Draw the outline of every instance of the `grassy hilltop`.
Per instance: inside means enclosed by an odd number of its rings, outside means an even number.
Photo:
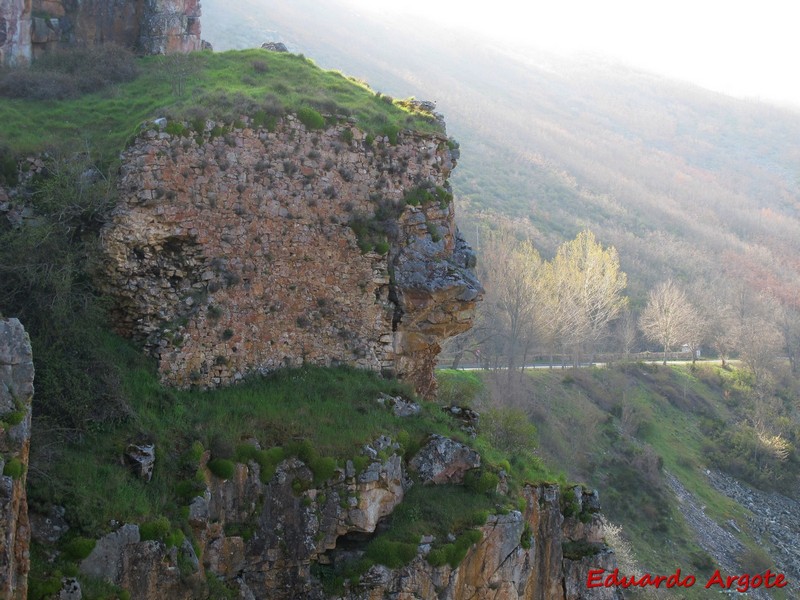
[[[322,70],[302,55],[270,52],[259,49],[219,53],[203,52],[190,55],[156,56],[137,58],[117,48],[102,48],[93,50],[64,52],[37,62],[30,71],[0,71],[0,96],[6,97],[0,105],[0,137],[6,153],[26,154],[61,147],[67,142],[86,149],[106,161],[113,161],[140,123],[163,115],[194,123],[208,118],[232,125],[244,115],[260,120],[263,125],[268,125],[285,113],[311,110],[338,118],[352,117],[358,127],[374,135],[394,135],[403,128],[427,132],[439,131],[440,127],[430,115],[412,111],[411,106],[374,92],[363,82],[349,78],[339,72]]]

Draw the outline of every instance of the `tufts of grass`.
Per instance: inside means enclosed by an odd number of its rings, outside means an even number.
[[[440,132],[440,127],[430,115],[412,113],[402,106],[378,100],[369,88],[334,71],[324,71],[302,56],[285,53],[267,55],[260,49],[216,53],[197,53],[179,74],[180,85],[176,85],[175,65],[166,57],[153,56],[136,59],[132,70],[126,67],[124,79],[102,88],[92,87],[63,94],[58,102],[34,97],[5,99],[0,105],[0,140],[18,156],[60,146],[63,140],[84,139],[101,164],[113,164],[126,142],[143,121],[161,116],[188,123],[197,134],[201,132],[206,119],[232,124],[246,116],[253,118],[256,125],[274,129],[278,119],[286,112],[296,113],[311,129],[325,126],[320,112],[356,119],[357,126],[371,135],[387,135],[394,144],[401,128],[424,132]],[[3,77],[22,77],[25,73],[16,71]],[[20,89],[17,85],[8,84],[8,89]],[[78,62],[64,56],[64,62]]]

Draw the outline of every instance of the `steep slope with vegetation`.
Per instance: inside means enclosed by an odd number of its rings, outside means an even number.
[[[113,48],[58,54],[29,70],[0,73],[1,93],[23,97],[3,103],[4,166],[0,202],[0,311],[23,318],[30,331],[37,376],[28,481],[33,537],[28,598],[47,599],[81,588],[83,598],[359,597],[403,593],[454,600],[476,592],[528,597],[577,598],[589,568],[614,569],[614,558],[604,542],[596,495],[548,471],[533,455],[532,427],[509,418],[480,423],[471,411],[419,401],[413,390],[396,380],[342,367],[286,369],[267,377],[252,373],[237,385],[203,393],[197,380],[176,391],[159,383],[155,361],[109,331],[125,323],[109,314],[109,297],[101,291],[100,229],[123,213],[118,196],[140,189],[115,179],[116,172],[179,161],[181,151],[206,152],[222,174],[242,151],[244,133],[269,145],[277,131],[296,141],[268,177],[295,177],[305,202],[309,174],[286,166],[314,159],[302,141],[326,134],[346,155],[389,156],[407,137],[416,140],[402,159],[450,172],[444,157],[452,151],[437,119],[411,102],[397,103],[335,73],[324,73],[303,58],[258,51],[135,59]],[[364,187],[337,202],[378,202],[364,195],[374,187],[393,188],[408,211],[422,217],[406,226],[415,233],[395,256],[398,266],[390,275],[369,269],[362,291],[379,302],[368,283],[377,277],[396,287],[394,302],[406,301],[406,310],[385,315],[395,326],[416,307],[415,325],[441,325],[444,308],[428,304],[419,277],[444,269],[449,282],[455,276],[443,253],[455,250],[451,198],[444,185],[425,187],[425,176],[402,180],[405,169],[393,158],[382,183],[365,171],[350,176]],[[307,220],[302,229],[318,228],[362,260],[387,260],[377,246],[400,235],[377,227],[406,227],[395,212],[362,224]],[[142,181],[168,186],[159,195],[145,185],[142,205],[165,208],[197,180],[209,181],[212,171],[192,164],[181,171],[182,184],[143,174]],[[160,262],[171,250],[153,242],[154,263],[146,273],[161,289],[180,285],[185,265]],[[200,277],[180,301],[190,308],[221,288]],[[218,185],[242,195],[252,172]],[[417,238],[437,251],[435,265],[426,269]],[[141,261],[151,248],[135,245],[123,254],[126,260]],[[417,340],[411,350],[428,359],[431,340]],[[297,219],[287,212],[272,217],[288,231]],[[4,471],[3,484],[19,477],[25,465]],[[144,146],[142,153],[117,155],[130,142]],[[62,140],[79,132],[84,142],[78,150]],[[208,306],[202,314],[213,324],[224,316]],[[214,201],[209,192],[186,196],[193,201]],[[214,340],[237,342],[225,329]],[[442,212],[441,233],[429,212]],[[231,263],[248,259],[228,248]],[[139,130],[141,118],[163,117]],[[328,269],[349,269],[329,258]],[[307,282],[283,281],[293,291]],[[616,597],[614,589],[597,597]],[[434,145],[420,142],[427,133]]]
[[[796,408],[794,388],[780,387],[780,398],[765,398],[754,385],[753,377],[744,369],[709,365],[665,367],[631,362],[602,369],[534,370],[509,378],[506,373],[447,371],[440,373],[444,395],[471,396],[479,409],[491,398],[501,398],[537,425],[539,444],[538,454],[546,463],[564,468],[570,477],[587,481],[600,490],[608,520],[622,526],[623,540],[617,539],[621,571],[671,574],[678,568],[704,582],[719,568],[731,573],[757,573],[769,568],[784,572],[790,584],[784,591],[772,590],[769,597],[788,598],[797,593],[797,551],[763,526],[776,506],[765,500],[768,496],[780,505],[779,513],[796,514],[798,503],[793,499],[800,479],[800,461],[796,452],[800,431],[793,417]],[[699,588],[680,591],[687,597],[707,597],[708,591]],[[780,433],[765,435],[763,423],[781,423]],[[731,484],[733,477],[746,484]]]

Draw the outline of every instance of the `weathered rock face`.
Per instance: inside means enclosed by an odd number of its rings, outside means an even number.
[[[409,484],[401,458],[394,454],[382,460],[375,459],[357,474],[351,462],[330,480],[314,487],[312,470],[295,457],[282,462],[269,482],[262,483],[257,463],[237,464],[231,479],[219,480],[206,469],[206,491],[191,503],[189,519],[199,556],[187,539],[181,546],[168,549],[160,542],[140,541],[138,526],[127,525],[101,539],[81,567],[81,571],[112,582],[129,591],[133,600],[185,599],[204,597],[207,577],[216,577],[244,598],[282,600],[327,598],[319,581],[313,576],[312,566],[357,559],[382,521],[402,502]],[[501,600],[618,600],[617,589],[588,590],[585,583],[589,569],[600,568],[611,572],[616,567],[613,553],[602,543],[599,515],[592,496],[578,488],[569,492],[576,496],[575,515],[566,519],[562,513],[559,487],[540,484],[524,488],[525,510],[491,516],[481,528],[482,539],[472,546],[459,566],[432,567],[424,557],[431,547],[421,543],[416,559],[396,570],[375,564],[354,583],[348,583],[340,600],[376,600],[386,598],[461,600],[465,598]],[[578,542],[591,550],[571,559],[565,557],[567,545]],[[378,439],[372,449],[394,447]],[[206,452],[200,464],[209,460]]]
[[[27,576],[29,569],[29,552],[30,532],[25,485],[28,462],[34,373],[30,341],[18,319],[0,319],[0,597],[12,599],[23,599],[27,597]]]
[[[31,57],[31,19],[30,8],[28,0],[0,0],[0,65],[16,66],[18,64],[27,64]]]
[[[410,463],[410,467],[417,472],[423,484],[463,483],[465,472],[480,466],[480,456],[476,451],[461,443],[439,435],[432,435],[430,440],[414,457]]]
[[[152,124],[123,156],[119,206],[102,237],[107,258],[106,288],[117,300],[117,324],[121,332],[138,338],[159,360],[162,379],[171,385],[209,387],[232,382],[251,372],[266,372],[283,366],[347,364],[397,375],[412,382],[423,395],[434,392],[433,366],[442,340],[469,328],[481,289],[471,270],[475,258],[455,231],[452,202],[438,200],[418,206],[402,206],[404,194],[422,185],[438,188],[446,199],[447,178],[454,165],[445,137],[403,133],[395,146],[383,138],[369,144],[364,133],[346,124],[311,132],[291,115],[280,122],[274,132],[245,126],[215,138],[211,121],[200,138],[170,135]],[[355,230],[379,232],[389,244],[389,252],[361,251]]]
[[[491,516],[482,529],[482,539],[472,547],[462,563],[454,570],[450,566],[432,567],[421,555],[402,569],[393,570],[380,566],[373,567],[361,579],[360,583],[343,596],[349,600],[376,600],[384,598],[416,598],[444,600],[460,600],[466,598],[481,600],[595,600],[600,599],[617,600],[622,597],[616,588],[598,590],[586,588],[586,578],[589,569],[599,568],[613,571],[616,565],[613,553],[601,543],[599,515],[593,515],[585,525],[575,518],[565,519],[559,507],[559,489],[553,485],[527,486],[525,493],[527,504],[524,514],[516,511],[500,516]],[[575,532],[580,529],[584,530],[578,541],[598,544],[598,552],[573,560],[564,558],[563,544],[566,540],[566,529]]]
[[[0,65],[24,64],[42,53],[55,48],[72,45],[93,45],[112,42],[146,54],[184,53],[202,49],[200,26],[200,1],[195,0],[84,0],[77,2],[67,0],[0,0]]]
[[[206,575],[212,574],[254,598],[290,599],[309,596],[316,587],[309,569],[346,534],[369,534],[374,532],[380,519],[390,514],[402,500],[407,485],[400,457],[394,454],[382,461],[375,460],[357,475],[351,464],[319,488],[311,487],[313,475],[309,468],[297,459],[289,459],[280,464],[273,478],[266,484],[261,482],[257,463],[237,464],[232,479],[220,480],[207,472],[206,492],[191,503],[189,521],[201,554],[198,558],[188,541],[178,548],[167,549],[162,543],[140,540],[137,525],[127,525],[99,540],[90,556],[81,563],[81,572],[119,585],[130,592],[134,600],[193,598],[201,597]]]

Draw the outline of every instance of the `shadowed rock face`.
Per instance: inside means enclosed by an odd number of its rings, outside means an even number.
[[[201,49],[200,0],[84,0],[77,2],[66,0],[0,0],[0,65],[26,64],[38,55],[56,48],[73,45],[91,45],[114,43],[145,54],[185,53]]]
[[[0,598],[23,599],[27,597],[27,576],[29,569],[29,552],[30,532],[25,484],[29,450],[34,373],[31,348],[27,333],[17,319],[0,319],[0,422],[0,525]]]
[[[395,453],[382,461],[374,460],[358,475],[350,462],[320,487],[298,491],[297,482],[310,482],[313,476],[309,468],[294,457],[281,463],[269,483],[261,483],[257,463],[237,464],[232,478],[221,481],[205,469],[207,486],[203,494],[192,501],[189,518],[199,557],[187,540],[179,549],[152,541],[140,541],[137,526],[127,525],[100,540],[91,554],[81,565],[81,571],[109,580],[129,591],[133,600],[187,599],[205,597],[205,579],[213,573],[245,598],[283,600],[327,598],[313,573],[312,564],[328,565],[359,557],[382,518],[391,514],[403,500],[409,482],[401,458]],[[574,493],[581,518],[562,516],[559,486],[540,485],[525,487],[525,510],[490,516],[481,529],[481,539],[471,547],[458,567],[430,565],[425,557],[425,544],[420,544],[417,557],[398,570],[375,564],[355,582],[349,582],[340,598],[350,600],[377,600],[383,598],[518,600],[620,600],[617,588],[586,589],[586,580],[589,569],[615,570],[615,556],[604,544],[595,497],[577,488],[566,493]],[[569,541],[595,545],[597,551],[573,560],[565,557],[564,545]]]
[[[447,178],[455,163],[444,137],[401,134],[396,146],[381,138],[368,145],[364,134],[348,124],[312,132],[289,116],[272,132],[244,127],[212,139],[210,122],[201,138],[170,136],[153,123],[124,155],[119,187],[120,203],[102,238],[107,258],[106,290],[117,299],[117,329],[138,339],[159,359],[162,380],[173,385],[211,387],[236,381],[251,372],[265,372],[285,366],[346,364],[396,375],[412,383],[423,396],[435,393],[433,367],[443,339],[469,329],[482,290],[472,271],[474,257],[455,229],[452,203],[446,199]],[[418,206],[403,206],[404,194],[421,185],[441,188],[441,199]],[[365,246],[364,230],[389,243],[380,252]]]

